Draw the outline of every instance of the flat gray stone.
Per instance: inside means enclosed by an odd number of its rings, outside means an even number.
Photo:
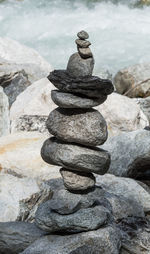
[[[35,220],[38,227],[45,231],[50,233],[57,232],[75,233],[93,230],[97,229],[104,225],[108,222],[110,214],[109,210],[102,206],[98,206],[87,208],[83,208],[72,214],[66,215],[62,215],[52,211],[49,205],[49,202],[44,202],[46,203],[41,204],[37,210]]]
[[[92,57],[85,59],[82,58],[79,53],[74,53],[74,54],[70,56],[67,67],[67,72],[68,72],[70,76],[74,77],[78,77],[91,76],[93,71],[94,65],[94,58]]]
[[[88,41],[79,39],[76,39],[75,42],[79,48],[86,48],[90,46],[92,44]]]
[[[76,94],[62,92],[58,90],[52,90],[51,93],[51,97],[54,103],[60,107],[63,108],[91,108],[97,106],[101,104],[107,99],[107,95],[100,94],[99,98],[88,98],[81,95],[74,95]]]
[[[95,98],[101,98],[102,95],[107,95],[111,94],[114,90],[114,89],[113,85],[111,81],[107,79],[102,79],[96,76],[84,77],[79,77],[79,75],[75,78],[69,76],[68,72],[64,70],[55,70],[49,74],[48,78],[51,83],[62,92],[68,92],[73,93],[78,95],[79,94],[85,95],[86,97]]]
[[[23,252],[22,254],[75,254],[119,254],[121,245],[120,234],[119,230],[112,226],[108,226],[94,231],[87,232],[65,236],[51,235],[43,237],[34,243]]]
[[[40,229],[34,224],[23,222],[0,222],[0,253],[5,254],[17,254],[24,250],[36,240],[45,235],[45,232]]]
[[[69,109],[57,108],[51,112],[47,120],[47,127],[49,132],[57,138],[70,143],[74,143],[73,142],[89,146],[97,146],[103,144],[107,139],[108,134],[106,122],[102,115],[96,110],[94,109]]]
[[[78,51],[81,57],[85,59],[89,58],[93,56],[90,48],[78,48]]]
[[[85,31],[83,30],[77,33],[78,38],[82,39],[83,40],[90,38],[89,37],[88,33]]]
[[[61,175],[63,178],[64,184],[67,189],[72,191],[85,190],[89,189],[90,188],[94,187],[95,183],[95,178],[93,174],[91,173],[85,173],[69,171],[68,169],[62,168],[60,170]]]
[[[108,170],[110,163],[110,156],[108,152],[104,150],[97,148],[90,148],[79,145],[66,143],[59,140],[53,137],[51,138],[46,140],[43,145],[41,151],[41,155],[44,161],[50,164],[55,165],[61,166],[75,171],[78,171],[90,173],[91,172],[102,175],[106,173]]]

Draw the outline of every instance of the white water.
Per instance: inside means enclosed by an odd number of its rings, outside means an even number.
[[[41,0],[26,0],[20,1],[15,0],[11,0],[0,3],[0,36],[5,36],[9,37],[36,49],[39,53],[49,61],[54,68],[65,68],[68,59],[71,54],[76,51],[76,47],[74,41],[76,38],[76,33],[81,30],[84,29],[90,33],[90,40],[92,44],[91,48],[94,54],[96,63],[95,66],[95,72],[98,73],[101,68],[106,68],[113,73],[117,72],[120,68],[142,62],[150,62],[150,7],[146,7],[142,9],[138,8],[131,8],[124,4],[115,5],[109,2],[97,2],[94,4],[90,5],[84,0],[76,1],[78,0]],[[132,2],[124,0],[127,3]]]

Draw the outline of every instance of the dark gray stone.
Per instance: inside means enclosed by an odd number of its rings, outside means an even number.
[[[92,44],[88,41],[79,39],[76,39],[75,42],[79,48],[86,48],[90,46]]]
[[[70,56],[67,67],[67,72],[68,72],[70,76],[74,77],[78,77],[91,76],[93,71],[94,65],[94,58],[92,57],[85,59],[82,58],[79,53],[74,53],[74,54]]]
[[[97,148],[90,148],[74,144],[62,142],[62,141],[55,139],[57,138],[51,137],[53,138],[48,139],[45,141],[41,150],[41,155],[44,161],[50,164],[55,165],[61,166],[75,171],[88,172],[93,172],[97,174],[105,174],[108,170],[110,162],[110,156],[108,152],[107,154],[107,151]]]
[[[91,146],[95,146],[103,144],[106,140],[108,135],[106,122],[102,115],[96,110],[94,109],[70,109],[58,108],[54,110],[53,110],[50,114],[47,121],[47,127],[49,132],[57,138],[70,143],[72,142],[77,143],[84,145]]]
[[[74,95],[76,94],[62,92],[58,90],[52,90],[51,93],[52,100],[53,100],[55,104],[62,108],[91,108],[97,106],[101,104],[107,99],[107,95],[102,95],[104,94],[99,95],[99,98],[90,98],[84,97],[81,95]]]
[[[45,235],[46,233],[44,232],[40,229],[34,224],[23,222],[0,222],[0,254],[15,254],[19,253],[25,249],[30,245],[36,240]]]
[[[89,58],[93,56],[91,51],[90,48],[78,48],[78,51],[81,57],[85,59]]]
[[[90,38],[89,37],[88,33],[85,31],[83,30],[77,33],[78,38],[82,39],[83,40]]]
[[[91,173],[85,173],[70,171],[67,169],[64,168],[60,169],[61,176],[63,177],[64,184],[67,189],[73,191],[80,191],[89,189],[93,187],[94,187],[95,183],[95,178],[93,174]]]
[[[96,98],[101,98],[102,95],[108,95],[112,93],[114,89],[113,85],[111,81],[107,79],[102,79],[96,76],[86,77],[82,77],[82,78],[78,76],[77,78],[73,78],[69,76],[67,72],[64,70],[56,70],[52,72],[51,72],[48,78],[53,84],[53,85],[61,91],[64,92],[69,92],[79,95],[77,94],[81,94],[91,98],[91,97]]]
[[[52,235],[44,237],[37,241],[25,250],[22,254],[77,254],[119,254],[119,250],[121,246],[120,233],[116,228],[112,226],[107,227],[97,230],[84,233],[75,234],[67,236],[62,236]]]
[[[108,222],[110,215],[110,214],[109,210],[102,206],[97,206],[86,208],[81,209],[72,214],[64,215],[59,214],[50,209],[50,207],[49,202],[44,202],[46,203],[41,204],[37,210],[35,220],[38,227],[45,231],[50,233],[54,232],[58,232],[75,233],[93,230],[97,229],[104,225]]]

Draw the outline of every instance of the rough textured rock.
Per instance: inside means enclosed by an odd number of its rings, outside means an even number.
[[[78,47],[81,48],[86,48],[90,46],[92,44],[88,41],[79,39],[76,39],[75,41]]]
[[[23,70],[13,74],[15,75],[11,78],[5,79],[1,84],[1,80],[0,79],[0,84],[4,89],[5,94],[8,96],[9,101],[9,105],[11,108],[11,106],[14,102],[19,94],[23,92],[30,84],[31,86],[31,82],[29,82],[28,77],[24,70]]]
[[[118,93],[122,94],[126,93],[129,89],[133,88],[135,89],[130,90],[127,96],[132,97],[145,97],[150,96],[150,80],[146,81],[148,80],[146,79],[150,79],[149,71],[150,69],[150,64],[148,63],[139,64],[127,67],[127,68],[121,70],[115,75],[114,80],[114,84]],[[135,86],[141,82],[145,81],[146,80],[143,84],[137,86]]]
[[[106,142],[102,147],[102,148],[108,150],[111,155],[111,162],[110,167],[108,172],[113,174],[117,176],[122,176],[135,178],[144,176],[144,175],[150,168],[150,148],[149,144],[150,136],[150,131],[144,130],[139,130],[132,132],[128,132],[115,137],[110,138]]]
[[[3,77],[7,75],[11,77],[15,73],[23,70],[27,73],[29,81],[33,82],[39,79],[46,77],[51,70],[52,68],[50,64],[39,55],[37,51],[19,43],[19,42],[16,41],[8,38],[4,38],[0,37],[0,57],[1,55],[0,62],[0,81],[2,76]]]
[[[21,133],[17,133],[1,137],[0,140],[0,170],[3,172],[23,177],[28,176],[26,177],[37,178],[42,180],[46,179],[46,180],[58,177],[60,177],[59,171],[59,167],[54,166],[46,164],[42,159],[40,154],[40,150],[44,141],[47,137],[47,135],[46,134],[42,134],[35,132],[19,132]]]
[[[102,174],[106,173],[109,167],[110,161],[110,157],[107,151],[102,150],[98,148],[88,148],[83,146],[75,145],[77,144],[66,143],[59,140],[53,137],[53,138],[48,139],[45,141],[41,150],[41,155],[44,161],[53,165],[58,165],[72,170],[84,172],[93,172],[97,174]]]
[[[48,132],[46,126],[46,124],[47,116],[33,115],[25,115],[21,116],[14,121],[12,122],[11,127],[11,133],[13,133],[23,131],[31,132],[32,131],[37,131],[41,133],[46,133]]]
[[[92,57],[92,53],[90,49],[91,48],[78,48],[78,51],[80,55],[83,59],[86,59]]]
[[[148,125],[148,120],[146,116],[145,116],[140,108],[140,107],[135,101],[135,100],[122,95],[115,93],[110,94],[107,99],[103,104],[95,108],[103,115],[107,122],[108,132],[109,136],[114,136],[129,131],[133,131],[138,129],[142,129],[146,126]]]
[[[99,77],[95,76],[88,77],[90,76],[79,77],[79,75],[75,78],[73,78],[70,76],[68,74],[65,70],[56,70],[52,72],[51,72],[48,78],[59,90],[65,92],[69,92],[73,93],[82,94],[88,97],[98,98],[102,96],[100,95],[108,95],[112,93],[114,89],[111,81],[107,79],[100,79]]]
[[[88,33],[85,31],[83,30],[77,33],[78,38],[80,38],[82,40],[88,39],[89,37]]]
[[[102,115],[97,111],[93,109],[68,109],[58,108],[54,110],[50,113],[50,114],[47,121],[47,127],[49,132],[57,138],[67,142],[77,143],[88,146],[97,146],[103,144],[106,140],[108,135],[106,122]]]
[[[97,254],[119,254],[119,251],[121,244],[119,231],[114,227],[110,226],[94,231],[87,232],[85,233],[75,234],[68,236],[59,236],[53,235],[44,237],[34,243],[23,252],[22,254],[44,254],[57,254],[92,254],[90,253]]]
[[[45,232],[44,232],[35,225],[30,223],[20,222],[11,222],[1,223],[0,221],[0,253],[3,254],[18,254],[24,250],[29,246],[35,241],[39,238],[45,235]]]
[[[78,77],[91,76],[93,71],[94,65],[94,58],[92,57],[85,59],[82,58],[79,53],[74,53],[74,54],[70,56],[67,67],[67,71],[71,77]]]
[[[59,232],[76,233],[93,230],[97,229],[104,225],[108,222],[110,214],[109,210],[102,206],[98,206],[82,209],[79,210],[72,214],[66,215],[62,215],[55,212],[54,212],[50,209],[49,202],[45,202],[44,204],[41,204],[37,210],[35,219],[36,221],[37,226],[45,231],[50,233],[55,232]]]
[[[149,122],[149,127],[150,125],[150,96],[146,98],[139,98],[135,99],[138,104],[139,104],[141,109],[146,116]]]
[[[60,171],[63,178],[64,184],[67,189],[70,190],[76,191],[77,190],[85,190],[94,187],[95,183],[95,179],[94,175],[90,173],[88,175],[87,173],[85,174],[80,172],[76,172],[70,171],[64,168],[60,169]]]
[[[33,212],[28,210],[28,215],[27,212],[23,207],[26,202],[30,200],[30,208],[34,207],[35,211],[37,207],[36,204],[37,200],[40,203],[37,199],[42,199],[46,200],[46,197],[49,198],[52,192],[51,193],[50,187],[47,187],[47,193],[46,190],[46,185],[44,191],[44,185],[42,189],[39,183],[34,179],[28,178],[20,178],[10,175],[1,173],[0,176],[0,208],[1,206],[0,213],[0,221],[3,222],[16,220],[19,216],[21,220],[21,218],[32,217],[29,215],[34,213]]]
[[[10,117],[13,125],[13,121],[21,116],[26,115],[40,115],[40,116],[44,115],[44,116],[49,114],[50,109],[52,109],[56,108],[56,106],[50,98],[51,96],[51,91],[54,87],[53,86],[48,80],[47,78],[46,78],[36,81],[17,97],[17,99],[13,104],[10,111]]]
[[[146,212],[150,211],[150,193],[147,192],[138,182],[133,179],[121,177],[117,177],[113,175],[109,174],[105,174],[104,176],[97,176],[96,178],[97,184],[99,184],[102,188],[110,193],[116,194],[118,196],[122,196],[126,198],[131,200],[135,200],[138,204],[142,206],[145,212]]]
[[[102,95],[98,98],[89,98],[69,93],[62,92],[58,90],[52,90],[51,92],[51,96],[54,103],[57,105],[62,108],[91,108],[103,103],[107,98],[107,96],[106,95]]]
[[[0,136],[6,135],[9,134],[10,130],[10,126],[9,111],[9,106],[8,99],[4,92],[2,87],[0,87]]]

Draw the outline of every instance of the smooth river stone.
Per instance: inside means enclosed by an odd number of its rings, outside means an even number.
[[[48,130],[50,133],[59,139],[72,143],[77,143],[82,145],[91,146],[97,146],[103,144],[106,140],[108,135],[106,122],[102,115],[96,110],[94,109],[71,109],[57,108],[50,113],[46,122]]]
[[[88,208],[78,210],[78,211],[72,214],[66,215],[62,215],[52,211],[49,205],[49,201],[47,201],[39,206],[36,212],[35,220],[38,227],[43,230],[50,233],[55,232],[75,233],[93,230],[99,228],[107,223],[109,219],[110,215],[110,214],[109,210],[102,206],[96,206]]]
[[[93,71],[94,65],[94,58],[92,57],[85,59],[82,58],[79,53],[74,53],[74,54],[70,56],[67,67],[67,72],[68,72],[70,76],[74,77],[78,77],[91,76]]]
[[[90,147],[92,148],[90,148],[79,145],[66,143],[62,141],[58,140],[54,137],[51,138],[46,140],[43,145],[41,151],[41,155],[44,161],[50,164],[55,165],[61,166],[65,168],[67,168],[71,170],[85,172],[89,173],[91,172],[102,175],[106,173],[108,170],[110,163],[110,156],[108,152],[99,148]]]
[[[85,59],[90,58],[88,57],[92,57],[92,53],[90,49],[91,48],[78,48],[78,51],[81,57]]]
[[[83,30],[77,33],[78,38],[79,38],[83,40],[88,39],[89,38],[89,34],[85,31]]]
[[[86,48],[90,46],[92,44],[88,41],[79,39],[76,39],[75,42],[79,48]]]
[[[62,168],[60,170],[61,175],[63,178],[64,184],[67,189],[71,191],[79,191],[86,190],[90,188],[94,187],[95,183],[95,176],[91,173],[85,173],[69,171],[68,169]]]
[[[57,105],[62,108],[91,108],[99,105],[103,103],[107,98],[107,96],[105,95],[100,95],[100,97],[98,98],[88,98],[81,95],[74,95],[76,94],[62,92],[58,90],[52,90],[51,93],[51,97],[54,103]]]
[[[101,98],[102,95],[107,95],[111,94],[114,90],[114,89],[113,85],[111,81],[107,79],[102,79],[96,76],[80,77],[74,78],[70,76],[69,75],[67,71],[63,70],[55,70],[49,74],[48,78],[51,83],[62,92],[70,92],[76,94],[81,94],[91,98],[91,97],[96,98]]]

